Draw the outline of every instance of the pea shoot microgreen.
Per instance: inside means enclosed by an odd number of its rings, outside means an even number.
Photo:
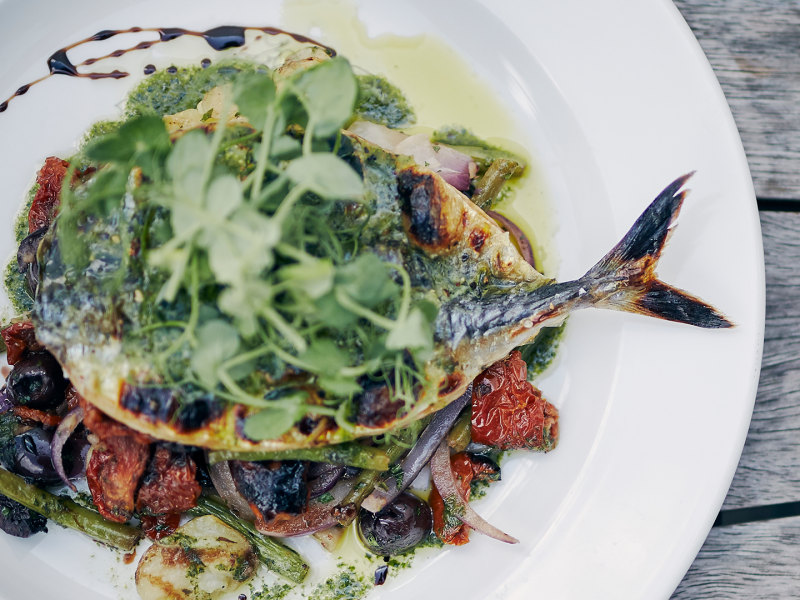
[[[155,340],[150,357],[162,379],[260,409],[244,423],[245,434],[254,440],[280,437],[306,414],[329,415],[347,430],[352,428],[352,403],[366,379],[385,381],[397,398],[413,403],[422,363],[432,351],[435,305],[412,299],[410,278],[402,266],[388,262],[359,245],[358,231],[370,214],[363,208],[364,186],[360,173],[339,155],[343,129],[353,118],[359,85],[347,60],[336,57],[276,82],[268,73],[247,70],[224,88],[225,107],[204,111],[198,127],[171,141],[162,119],[152,115],[135,116],[83,150],[86,158],[99,171],[65,198],[60,220],[75,233],[59,235],[60,250],[74,266],[92,264],[98,250],[90,239],[100,222],[116,229],[121,249],[114,286],[138,276],[138,312],[134,341],[151,334]],[[252,160],[246,169],[234,170],[226,159],[237,148]]]

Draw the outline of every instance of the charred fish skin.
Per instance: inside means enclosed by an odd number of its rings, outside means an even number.
[[[455,348],[464,343],[469,344],[487,336],[509,336],[509,342],[518,345],[533,337],[543,323],[563,318],[573,310],[594,307],[624,311],[705,328],[728,328],[734,325],[709,304],[657,279],[655,268],[678,216],[687,192],[682,189],[692,172],[676,179],[661,192],[642,214],[618,244],[582,277],[570,282],[548,284],[534,289],[526,289],[524,284],[512,289],[499,289],[479,297],[460,297],[442,307],[436,323],[436,339]]]
[[[375,423],[353,423],[346,429],[327,419],[325,427],[309,433],[297,425],[276,439],[252,440],[245,435],[242,424],[259,409],[215,400],[185,416],[178,410],[194,406],[180,401],[182,390],[173,394],[155,378],[145,352],[127,342],[115,316],[116,307],[132,300],[116,293],[108,306],[97,306],[95,279],[102,280],[103,268],[92,278],[78,277],[67,284],[57,242],[51,245],[34,316],[40,338],[57,357],[81,395],[106,413],[136,430],[159,439],[217,450],[242,451],[273,451],[333,444],[398,429],[443,407],[461,395],[472,380],[488,366],[535,337],[542,325],[556,323],[571,311],[591,306],[627,311],[709,327],[730,327],[730,323],[706,304],[655,279],[653,270],[686,192],[680,191],[688,177],[679,178],[661,193],[618,245],[577,282],[555,283],[538,273],[521,257],[507,234],[483,211],[434,172],[373,147],[356,136],[349,136],[350,161],[366,182],[363,221],[360,236],[363,249],[404,265],[412,281],[412,295],[432,299],[438,307],[433,355],[424,368],[424,382],[414,403],[395,418]]]

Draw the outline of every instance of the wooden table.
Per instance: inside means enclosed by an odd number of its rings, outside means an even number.
[[[763,361],[754,414],[742,458],[719,517],[689,572],[673,594],[673,600],[728,599],[767,600],[800,598],[800,3],[795,0],[674,0],[700,42],[724,90],[743,139],[757,195],[764,242],[766,270],[766,325]]]

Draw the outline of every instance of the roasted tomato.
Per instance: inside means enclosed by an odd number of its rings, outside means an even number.
[[[500,469],[495,463],[483,457],[470,455],[464,451],[451,456],[451,465],[458,485],[463,497],[469,502],[471,491],[471,483],[476,482],[486,482],[499,480],[500,474]],[[469,541],[469,529],[445,503],[434,485],[428,501],[433,513],[433,529],[435,533],[444,543],[454,545],[463,545]]]
[[[59,199],[64,177],[69,166],[68,162],[55,157],[48,157],[37,175],[36,183],[38,187],[28,215],[29,232],[33,232],[43,227],[48,227],[55,215],[60,201]]]
[[[517,449],[522,448],[549,451],[555,447],[558,437],[558,410],[543,398],[541,392],[527,381],[527,367],[519,351],[514,351],[507,358],[492,365],[474,380],[472,402],[472,441],[502,449]]]
[[[30,322],[23,322],[13,324],[3,329],[0,334],[7,349],[7,361],[9,365],[13,365],[27,352],[33,352],[43,350],[42,346],[35,340],[34,325]]]
[[[196,478],[197,469],[193,460],[185,453],[173,452],[165,446],[159,446],[154,453],[137,495],[136,506],[138,512],[142,514],[142,524],[146,534],[153,539],[158,539],[172,533],[179,524],[180,514],[194,507],[201,492],[201,487]]]
[[[99,439],[92,447],[86,470],[87,482],[93,501],[101,515],[112,521],[123,522],[132,516],[136,491],[147,466],[150,453],[150,437],[139,433],[108,417],[88,403],[81,402],[85,412],[84,425]]]

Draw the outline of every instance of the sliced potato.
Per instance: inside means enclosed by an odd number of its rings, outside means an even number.
[[[256,553],[245,537],[212,515],[198,517],[178,528],[174,534],[155,543],[143,554],[136,571],[136,587],[142,600],[213,600],[235,589],[254,575],[258,562]]]

